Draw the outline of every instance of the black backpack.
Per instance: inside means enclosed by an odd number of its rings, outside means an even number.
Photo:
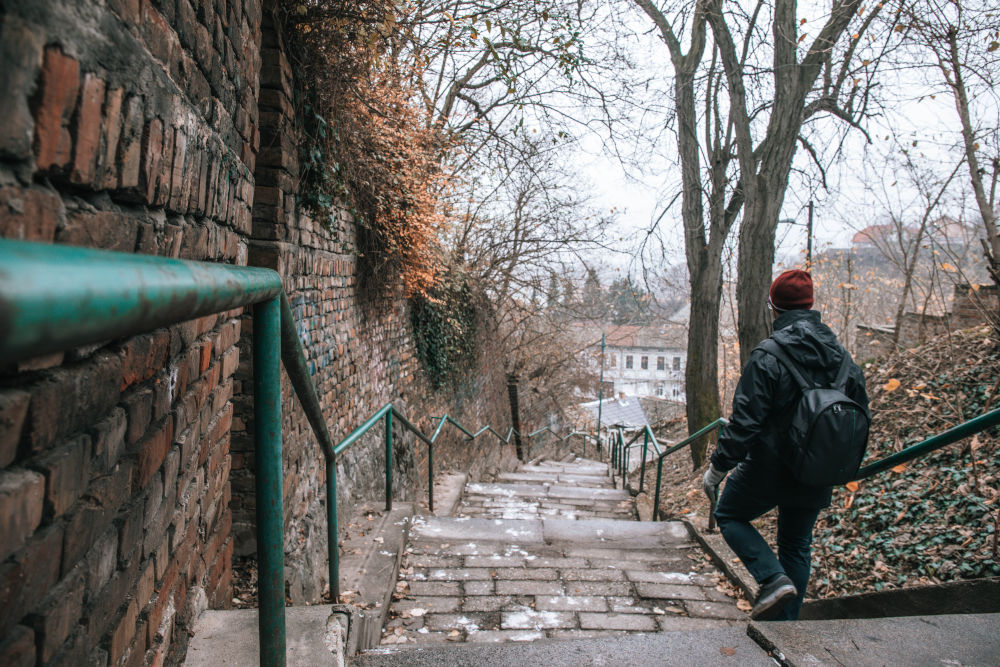
[[[782,438],[788,445],[789,466],[796,480],[811,486],[829,486],[843,484],[853,479],[857,473],[866,450],[870,424],[870,415],[866,409],[846,395],[846,381],[853,362],[845,350],[833,387],[821,387],[807,381],[797,365],[772,338],[767,338],[759,347],[776,358],[786,367],[801,389],[801,396],[795,406],[789,428]]]

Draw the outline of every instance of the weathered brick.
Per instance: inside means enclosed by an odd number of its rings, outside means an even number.
[[[62,525],[57,524],[38,531],[18,554],[12,559],[0,566],[0,637],[5,636],[56,583],[60,576],[60,566],[64,531]]]
[[[35,146],[36,164],[39,170],[65,166],[70,162],[72,147],[72,139],[69,129],[69,122],[74,110],[79,86],[79,65],[76,60],[63,54],[60,47],[54,46],[46,48],[42,67],[41,80],[34,111],[35,119]]]
[[[111,469],[118,461],[127,444],[125,438],[127,423],[126,412],[120,407],[116,407],[111,412],[109,416],[97,424],[92,431],[93,447],[93,466],[95,471],[102,474]]]
[[[70,175],[71,182],[81,184],[91,184],[95,179],[103,116],[102,111],[105,99],[106,81],[93,74],[86,74],[84,77],[79,106],[75,117],[74,132],[75,139],[73,165]]]
[[[122,391],[134,384],[142,382],[152,377],[165,366],[170,348],[170,335],[167,330],[163,329],[154,332],[133,337],[121,349],[122,365]]]
[[[5,467],[14,461],[17,453],[17,449],[31,396],[27,392],[15,390],[8,390],[0,393],[0,467]]]
[[[66,215],[64,224],[57,230],[55,239],[58,243],[126,252],[134,252],[137,235],[137,223],[131,216],[114,211],[75,210]]]
[[[28,619],[34,629],[38,648],[38,656],[41,662],[48,662],[59,650],[81,617],[84,592],[84,576],[82,568],[79,568],[60,582],[41,603]]]
[[[33,387],[25,438],[31,452],[40,452],[61,436],[79,431],[109,412],[118,400],[121,365],[119,356],[100,353],[83,363],[72,368],[61,368],[47,373],[44,379]],[[71,396],[73,400],[65,400]]]
[[[143,100],[137,96],[130,96],[126,104],[126,112],[121,134],[118,150],[119,179],[118,186],[123,189],[131,190],[139,186],[142,161],[143,130],[144,126],[143,111]]]
[[[90,475],[91,445],[90,436],[80,435],[64,445],[57,448],[32,462],[31,467],[45,475],[45,511],[49,520],[64,514],[77,499],[82,495],[88,484]]]
[[[24,470],[0,470],[0,562],[24,545],[26,540],[40,524],[44,505],[45,481],[43,476],[35,472]]]
[[[103,114],[102,133],[102,147],[98,158],[96,183],[99,188],[106,189],[115,189],[118,185],[118,167],[116,160],[123,119],[122,114],[124,95],[124,88],[115,88],[107,92]]]
[[[133,464],[126,460],[118,463],[110,473],[95,479],[84,494],[83,501],[74,508],[67,520],[63,551],[63,573],[67,572],[83,558],[97,540],[106,530],[128,497],[131,489]]]
[[[34,634],[30,628],[19,624],[0,642],[0,663],[8,667],[33,667],[36,663],[36,652]]]
[[[85,560],[86,592],[85,601],[89,602],[90,598],[103,588],[110,579],[117,566],[117,556],[118,532],[112,527],[103,534],[94,544],[88,553]]]
[[[10,239],[33,241],[50,242],[55,238],[55,233],[64,216],[63,202],[58,195],[51,191],[35,187],[25,188],[6,186],[0,188],[0,236]]]
[[[137,444],[137,467],[135,479],[136,488],[143,488],[163,462],[173,440],[173,421],[167,417],[155,426],[151,434]]]
[[[123,563],[131,559],[138,553],[143,543],[143,529],[145,522],[145,504],[143,499],[139,499],[126,510],[122,519],[119,534],[119,560]]]
[[[128,599],[128,595],[135,583],[139,567],[139,559],[132,559],[124,563],[123,569],[117,570],[107,585],[94,596],[93,603],[88,605],[88,611],[85,622],[88,636],[91,642],[95,644],[110,630],[115,619],[120,613],[124,613],[124,606]],[[132,630],[136,628],[133,623]]]
[[[128,422],[128,426],[125,435],[127,443],[134,446],[145,435],[152,420],[152,413],[153,391],[147,387],[140,387],[130,394],[123,403]]]
[[[110,658],[113,665],[120,664],[128,649],[136,632],[136,625],[139,610],[135,600],[130,600],[127,605],[125,611],[114,628],[111,639],[110,648]]]
[[[156,200],[157,180],[159,176],[163,157],[163,122],[158,118],[154,118],[144,127],[142,145],[142,168],[140,172],[140,186],[144,194],[145,202],[152,205]]]
[[[0,154],[20,160],[27,159],[31,153],[34,122],[28,103],[42,60],[44,37],[36,26],[30,25],[13,13],[6,13],[0,27],[0,60],[4,65],[0,70],[0,114],[4,121],[0,126]]]

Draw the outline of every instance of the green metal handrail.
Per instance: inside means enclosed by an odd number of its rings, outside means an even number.
[[[438,424],[431,436],[426,435],[390,403],[387,403],[337,444],[330,447],[335,463],[327,467],[328,519],[328,561],[331,596],[335,602],[339,602],[340,595],[338,533],[335,458],[358,442],[363,435],[381,421],[385,424],[384,434],[386,455],[385,460],[385,511],[392,511],[392,426],[394,418],[428,446],[428,505],[430,513],[434,511],[433,481],[434,475],[433,453],[435,444],[445,425],[450,423],[466,436],[470,442],[487,433],[493,434],[499,441],[501,446],[509,444],[512,437],[519,434],[512,426],[504,437],[490,425],[484,426],[474,433],[447,414],[440,417],[430,417],[431,420],[438,420]],[[573,430],[565,436],[560,436],[547,426],[527,435],[531,439],[547,430],[564,441],[573,435],[581,434],[591,436],[591,434]]]
[[[134,335],[183,321],[253,305],[254,429],[256,456],[255,488],[257,499],[260,662],[267,667],[285,665],[285,627],[283,557],[283,486],[282,482],[280,356],[282,332],[281,277],[268,269],[190,261],[47,244],[0,240],[0,362],[10,362]]]
[[[652,520],[658,520],[660,516],[659,504],[662,478],[662,465],[665,457],[690,445],[700,438],[730,423],[724,418],[719,418],[666,449],[662,449],[651,427],[647,424],[626,442],[622,426],[617,427],[612,435],[613,441],[611,452],[612,469],[621,472],[622,484],[624,488],[630,452],[641,434],[643,437],[639,492],[643,491],[647,455],[650,445],[656,455],[657,469],[653,507]]]

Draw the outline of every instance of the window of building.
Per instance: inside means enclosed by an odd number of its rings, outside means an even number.
[[[641,369],[646,370],[648,369],[648,356],[642,356],[641,359]]]
[[[612,368],[616,368],[616,363],[617,363],[615,354],[611,354],[610,357],[610,367]]]
[[[657,371],[661,371],[665,370],[665,357],[661,356],[657,356]]]
[[[628,369],[632,369],[633,367],[633,356],[631,355],[626,355],[625,360],[625,368]]]
[[[673,357],[673,370],[678,372],[681,368],[681,358],[679,357]]]
[[[679,396],[679,390],[675,388],[673,390],[673,395],[675,398]]]
[[[657,396],[663,396],[664,394],[664,386],[662,383],[658,383],[660,384],[657,384]]]

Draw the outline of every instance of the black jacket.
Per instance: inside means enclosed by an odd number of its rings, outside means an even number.
[[[831,488],[806,487],[794,480],[784,462],[782,436],[790,424],[793,409],[801,394],[799,387],[787,369],[772,355],[765,352],[758,346],[752,352],[736,388],[729,425],[721,429],[718,445],[711,458],[714,468],[725,471],[744,463],[741,473],[744,482],[751,482],[755,485],[776,485],[781,488],[783,496],[800,505],[821,507],[829,504]],[[792,310],[782,314],[775,320],[773,338],[800,367],[806,379],[829,386],[834,380],[846,350],[839,344],[834,333],[821,321],[819,312],[812,310]],[[852,364],[846,384],[846,395],[867,409],[869,402],[861,369]]]

